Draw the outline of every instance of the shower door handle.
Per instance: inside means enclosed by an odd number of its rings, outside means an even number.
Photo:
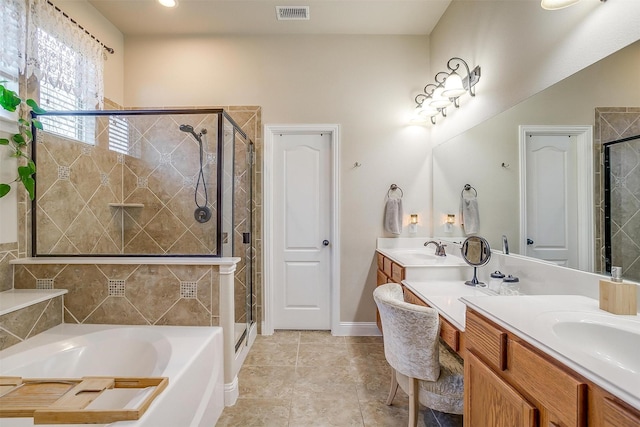
[[[322,241],[323,246],[327,246],[331,243],[327,240],[323,240],[323,243]]]

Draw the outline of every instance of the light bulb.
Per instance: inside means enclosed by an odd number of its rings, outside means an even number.
[[[163,6],[165,7],[172,8],[177,6],[177,1],[175,0],[158,0],[158,3]]]
[[[452,101],[446,97],[442,95],[444,89],[443,87],[439,87],[434,90],[432,96],[432,100],[429,104],[430,107],[441,109],[439,108],[444,108],[450,105]]]
[[[457,98],[467,92],[463,85],[462,78],[455,72],[454,72],[446,78],[444,89],[442,93],[444,97],[451,98]]]

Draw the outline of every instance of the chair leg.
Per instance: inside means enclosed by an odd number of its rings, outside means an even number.
[[[391,383],[390,390],[386,403],[386,405],[391,405],[394,398],[397,392],[398,387],[399,385],[397,381],[395,368],[391,368]]]
[[[418,396],[419,390],[418,380],[414,378],[409,378],[409,418],[408,427],[416,427],[418,422],[419,400]]]

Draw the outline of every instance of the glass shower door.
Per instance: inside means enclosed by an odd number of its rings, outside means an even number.
[[[244,134],[233,127],[224,115],[223,131],[223,189],[223,223],[222,242],[223,256],[231,256],[240,258],[235,271],[234,305],[235,311],[235,340],[237,349],[255,320],[255,308],[253,288],[253,267],[254,257],[252,232],[253,222],[253,144]]]

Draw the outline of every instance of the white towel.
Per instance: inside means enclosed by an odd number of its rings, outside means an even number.
[[[460,221],[466,235],[473,235],[478,233],[479,229],[479,213],[477,197],[471,194],[466,196],[463,194],[460,200]]]
[[[384,219],[384,227],[385,231],[395,235],[400,235],[402,231],[402,220],[403,216],[402,199],[400,198],[387,198],[385,206]]]

